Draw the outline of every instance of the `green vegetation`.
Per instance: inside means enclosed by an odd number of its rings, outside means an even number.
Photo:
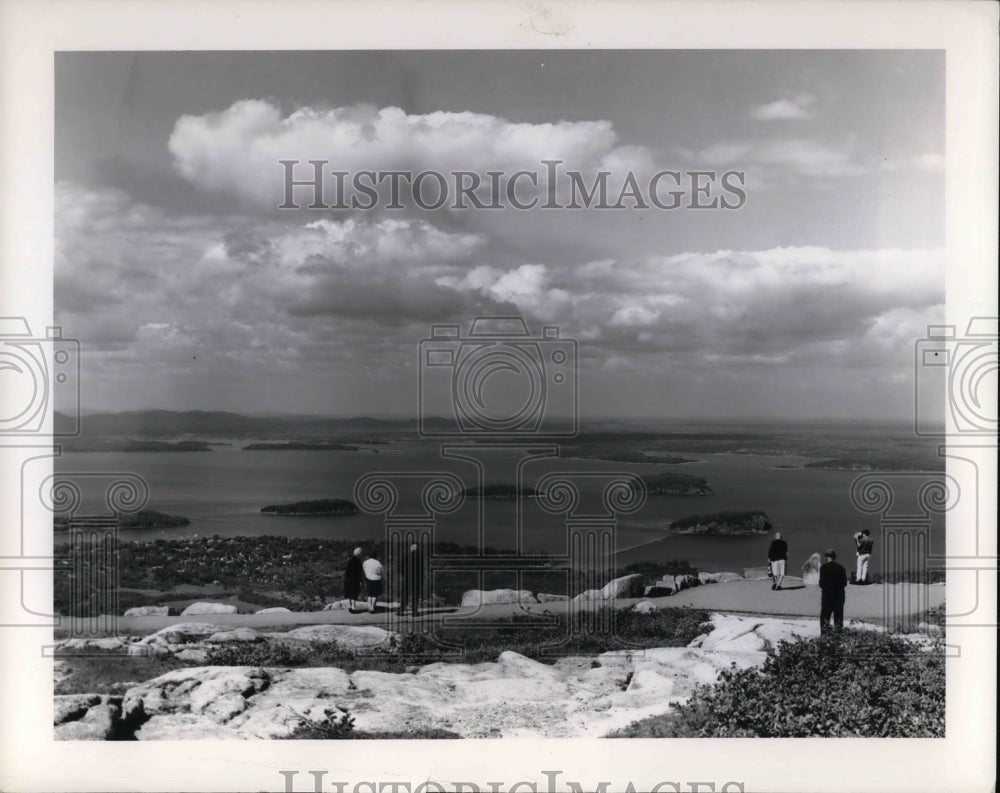
[[[689,475],[669,472],[662,472],[641,477],[648,495],[694,496],[709,495],[714,494],[706,479]]]
[[[352,501],[338,498],[304,501],[281,505],[271,505],[260,508],[262,513],[285,515],[314,515],[318,516],[341,515],[350,515],[359,513],[358,507]]]
[[[140,682],[147,681],[173,670],[193,665],[176,659],[173,655],[160,656],[130,657],[119,651],[111,650],[101,651],[89,648],[85,651],[66,650],[61,648],[56,651],[56,658],[71,659],[69,675],[55,684],[54,691],[55,695],[91,693],[121,695],[129,688]]]
[[[359,447],[352,445],[339,443],[319,442],[293,442],[271,443],[261,442],[263,443],[252,443],[246,446],[242,447],[242,450],[265,450],[269,451],[274,450],[293,450],[316,451],[357,451]]]
[[[143,510],[136,513],[117,513],[119,528],[129,529],[138,528],[145,529],[168,528],[187,526],[190,522],[188,518],[181,516],[168,515],[154,510]],[[63,517],[55,517],[53,521],[53,528],[55,532],[68,532],[70,527],[70,519]]]
[[[945,724],[945,657],[941,645],[925,651],[898,637],[865,630],[846,630],[837,635],[781,643],[777,652],[772,651],[761,668],[724,671],[716,685],[699,687],[687,703],[679,705],[666,714],[639,721],[611,737],[943,737]]]
[[[688,516],[675,521],[669,525],[670,531],[680,534],[731,534],[735,535],[762,534],[766,533],[773,528],[770,520],[764,511],[726,511],[702,515]]]
[[[945,468],[944,458],[940,457],[935,458],[910,454],[899,454],[879,455],[875,453],[856,456],[846,456],[806,463],[804,467],[818,469],[848,471],[868,472],[875,471],[898,472],[908,471],[935,472],[943,472]]]
[[[647,615],[606,607],[597,612],[539,618],[522,616],[466,626],[459,621],[439,628],[440,636],[449,646],[444,648],[430,635],[419,633],[404,634],[396,644],[376,653],[356,654],[331,642],[308,642],[299,646],[289,642],[231,643],[211,649],[208,661],[209,665],[281,667],[339,667],[350,673],[360,669],[402,673],[407,667],[437,661],[449,663],[479,663],[496,661],[502,652],[513,651],[541,662],[554,663],[559,657],[596,655],[611,650],[660,647],[682,647],[707,630],[708,612],[684,608],[668,608]],[[614,625],[614,631],[580,632],[584,624]]]
[[[464,489],[463,494],[466,498],[473,499],[498,500],[516,500],[536,496],[536,491],[528,486],[523,486],[519,489],[516,485],[506,484],[488,484],[481,487],[472,487]]]

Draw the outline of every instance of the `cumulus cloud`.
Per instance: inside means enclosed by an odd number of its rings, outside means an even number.
[[[802,94],[790,99],[780,99],[751,108],[750,113],[751,118],[760,121],[800,120],[810,118],[814,115],[810,108],[815,102],[815,97],[806,94]]]
[[[377,107],[365,104],[322,110],[305,106],[284,117],[279,107],[264,100],[249,99],[237,102],[224,110],[197,116],[187,115],[178,119],[168,142],[177,171],[193,184],[261,207],[274,208],[284,201],[284,169],[280,160],[299,160],[292,173],[296,181],[313,177],[309,159],[329,160],[324,169],[345,171],[434,170],[445,173],[466,171],[484,174],[491,169],[512,173],[523,168],[543,171],[542,160],[561,159],[570,167],[586,171],[611,166],[616,170],[647,165],[651,157],[643,147],[621,146],[612,124],[605,120],[571,121],[532,124],[511,122],[497,116],[468,112],[437,112],[411,115],[396,107]],[[327,178],[323,200],[335,201],[334,182]],[[305,200],[311,200],[312,191],[299,191]]]

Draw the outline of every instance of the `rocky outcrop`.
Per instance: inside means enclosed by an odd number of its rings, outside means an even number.
[[[565,594],[537,593],[536,598],[539,603],[568,601],[571,598]]]
[[[769,578],[770,569],[766,566],[761,567],[756,567],[744,568],[743,573],[743,577],[748,580],[761,580]]]
[[[699,572],[698,577],[701,584],[729,583],[730,582],[743,580],[743,576],[739,574],[731,572],[716,572],[712,573],[706,572]]]
[[[351,674],[340,668],[197,667],[178,669],[129,688],[122,697],[79,695],[55,698],[54,721],[57,740],[121,739],[170,740],[218,738],[253,739],[289,737],[303,723],[336,727],[351,715],[357,730],[371,733],[444,729],[463,737],[598,737],[647,717],[661,714],[688,698],[698,684],[713,684],[722,670],[758,666],[782,640],[816,636],[820,629],[816,619],[787,619],[713,614],[703,633],[686,647],[612,651],[595,656],[561,658],[547,665],[510,651],[501,653],[495,662],[473,664],[433,663],[402,672],[356,671]],[[362,626],[309,626],[283,635],[290,641],[327,640],[336,627],[357,630]],[[634,607],[641,612],[654,605],[644,600]],[[198,638],[182,630],[179,635]]]
[[[632,610],[638,613],[645,614],[653,613],[658,610],[656,605],[650,601],[644,600],[637,603]]]
[[[261,609],[255,612],[255,614],[263,614],[286,613],[291,613],[290,609],[283,607],[269,607],[267,608]]]
[[[802,580],[804,585],[809,586],[818,586],[819,582],[819,569],[822,563],[822,559],[819,553],[813,553],[802,566]]]
[[[496,590],[470,590],[463,593],[461,603],[461,607],[474,607],[499,604],[534,603],[538,602],[533,593],[527,590],[498,589]]]
[[[141,606],[127,609],[122,616],[129,617],[156,616],[169,616],[171,609],[167,606]]]
[[[198,615],[227,614],[234,614],[238,611],[237,607],[229,604],[203,602],[199,602],[190,605],[181,612],[181,616]]]

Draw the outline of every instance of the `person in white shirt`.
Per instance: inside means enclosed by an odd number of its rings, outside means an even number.
[[[365,576],[368,607],[369,612],[374,612],[377,599],[382,593],[383,584],[382,580],[383,572],[382,564],[373,556],[368,554],[363,563],[363,571]]]

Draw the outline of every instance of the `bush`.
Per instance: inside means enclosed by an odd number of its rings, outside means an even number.
[[[924,652],[903,639],[872,631],[846,630],[840,634],[782,643],[776,653],[772,651],[761,668],[723,671],[717,684],[698,688],[687,703],[666,714],[641,721],[614,735],[625,737],[943,737],[945,720],[945,658],[940,646]]]

